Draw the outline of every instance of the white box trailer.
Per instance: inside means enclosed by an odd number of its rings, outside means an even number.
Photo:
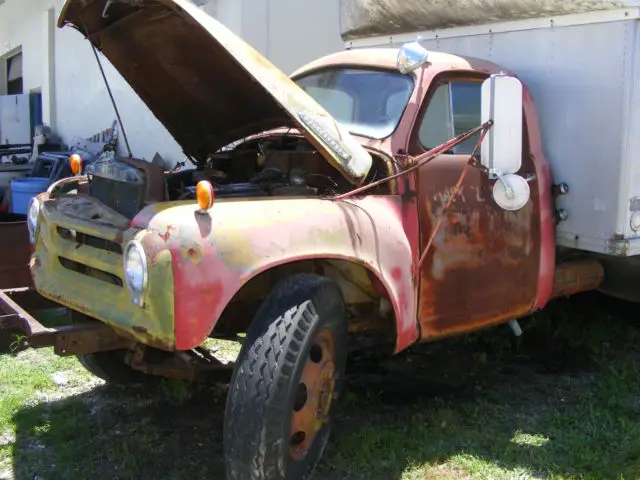
[[[448,1],[342,0],[342,34],[348,48],[398,45],[421,38],[421,44],[428,49],[489,60],[514,72],[530,90],[536,105],[546,157],[552,168],[555,183],[566,182],[570,188],[569,194],[557,197],[556,206],[566,211],[568,218],[557,226],[557,246],[620,256],[640,255],[640,7],[640,2],[511,0],[452,0]],[[425,28],[411,31],[411,27]]]

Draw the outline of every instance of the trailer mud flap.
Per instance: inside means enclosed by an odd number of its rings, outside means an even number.
[[[47,301],[43,299],[34,290],[24,289],[0,290],[0,330],[18,330],[27,336],[28,345],[33,348],[53,347],[56,354],[61,356],[80,355],[85,355],[102,351],[114,350],[131,347],[132,342],[120,336],[110,326],[98,321],[92,321],[54,328],[50,328],[43,325],[22,307],[18,304],[17,300],[35,310],[39,306],[43,306]]]

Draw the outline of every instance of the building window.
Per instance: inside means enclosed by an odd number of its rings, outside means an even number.
[[[22,54],[21,52],[6,59],[7,85],[7,94],[11,95],[14,94],[23,94],[23,79],[22,58]]]

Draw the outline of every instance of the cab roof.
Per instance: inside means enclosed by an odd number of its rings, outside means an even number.
[[[293,79],[319,69],[348,65],[353,66],[395,70],[399,47],[371,47],[345,50],[333,53],[317,59],[301,67],[290,75]],[[428,68],[439,70],[473,70],[488,73],[497,73],[502,72],[511,74],[507,69],[491,62],[471,57],[461,56],[443,52],[429,51],[429,62],[420,69]]]

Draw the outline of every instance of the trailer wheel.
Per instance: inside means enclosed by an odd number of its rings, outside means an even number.
[[[281,480],[309,478],[321,456],[329,436],[336,403],[342,392],[347,353],[346,309],[341,292],[335,283],[323,277],[307,274],[291,276],[275,286],[256,314],[239,355],[229,389],[224,422],[224,444],[226,473],[229,480]]]

